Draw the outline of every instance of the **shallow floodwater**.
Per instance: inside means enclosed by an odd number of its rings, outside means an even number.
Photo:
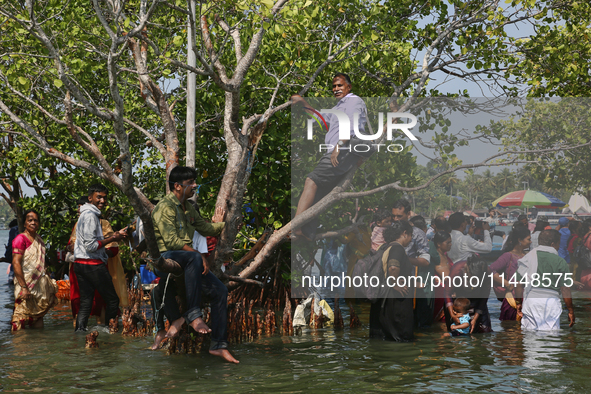
[[[101,333],[98,338],[99,349],[84,349],[84,335],[74,335],[69,307],[63,304],[55,308],[45,319],[45,329],[11,333],[9,323],[12,311],[3,307],[12,302],[11,290],[6,284],[6,264],[0,264],[0,391],[13,392],[172,392],[209,392],[224,393],[249,392],[288,392],[292,393],[327,392],[452,392],[591,392],[591,382],[588,378],[591,359],[591,300],[576,300],[577,325],[553,334],[522,333],[514,322],[501,324],[498,320],[500,304],[495,298],[489,301],[493,322],[494,333],[461,338],[441,338],[442,328],[436,327],[426,331],[418,331],[416,342],[403,344],[367,339],[369,304],[358,304],[355,309],[364,325],[361,329],[336,331],[330,328],[319,330],[305,330],[301,336],[286,337],[278,336],[261,338],[253,342],[232,346],[232,350],[241,363],[237,365],[229,365],[208,354],[167,356],[164,352],[147,350],[152,338],[131,338]],[[0,231],[0,253],[4,244],[4,231]],[[348,323],[348,308],[343,306],[343,311]],[[565,314],[561,325],[567,327]]]

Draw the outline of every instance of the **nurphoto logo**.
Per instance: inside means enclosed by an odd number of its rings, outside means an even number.
[[[417,118],[413,115],[409,113],[395,112],[387,112],[386,115],[387,122],[384,121],[384,113],[378,112],[378,131],[374,134],[368,134],[362,133],[359,129],[359,113],[353,114],[353,129],[355,138],[364,141],[374,141],[382,138],[384,131],[384,123],[386,126],[386,140],[390,142],[393,138],[393,130],[401,130],[410,140],[415,141],[418,139],[410,131],[417,123]],[[350,118],[345,112],[334,109],[323,109],[317,111],[309,107],[305,108],[313,113],[313,118],[307,120],[307,140],[313,140],[313,124],[317,123],[321,129],[328,131],[329,128],[325,119],[321,114],[330,114],[335,116],[338,120],[339,140],[351,140],[350,132],[351,128]],[[369,152],[372,148],[379,152],[381,147],[386,147],[387,152],[401,152],[404,147],[398,144],[389,145],[383,144],[357,144],[352,148],[357,152]],[[336,147],[334,145],[328,144],[320,144],[318,149],[329,151]],[[410,119],[410,123],[394,123],[394,119]],[[340,150],[346,149],[351,149],[351,147],[337,147]]]

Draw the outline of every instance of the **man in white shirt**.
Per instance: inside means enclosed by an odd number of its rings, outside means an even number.
[[[450,216],[448,221],[452,230],[451,233],[452,244],[451,249],[448,253],[448,256],[454,264],[460,261],[464,261],[468,259],[468,257],[474,253],[488,253],[492,251],[492,242],[490,234],[490,227],[488,223],[483,223],[484,242],[475,241],[470,235],[464,235],[464,231],[467,223],[462,212],[456,212]]]
[[[339,140],[339,120],[334,114],[324,114],[325,119],[329,125],[325,139],[325,143],[329,148],[316,167],[307,177],[304,185],[304,189],[300,198],[295,216],[299,215],[327,195],[360,160],[360,156],[351,151],[350,140]],[[364,131],[367,120],[366,114],[367,110],[364,101],[359,97],[351,92],[352,88],[351,81],[348,75],[341,73],[336,73],[331,84],[334,97],[338,100],[333,109],[344,112],[350,119],[350,135],[352,140],[355,135],[354,130],[354,117],[356,113],[359,117],[358,126],[360,132]],[[313,220],[294,232],[294,235],[313,240],[318,222]],[[316,111],[300,95],[292,95],[291,100],[294,105],[303,105],[306,112],[313,116]]]

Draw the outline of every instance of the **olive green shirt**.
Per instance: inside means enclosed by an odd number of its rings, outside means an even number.
[[[179,250],[183,249],[184,245],[192,246],[194,232],[196,231],[204,236],[214,236],[219,235],[224,227],[225,223],[207,223],[196,210],[190,202],[185,203],[186,210],[183,209],[179,200],[173,193],[170,193],[158,203],[152,212],[152,218],[158,247],[160,252]]]

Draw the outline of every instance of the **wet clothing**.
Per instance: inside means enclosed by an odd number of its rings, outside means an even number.
[[[108,324],[111,319],[116,319],[119,312],[119,298],[113,285],[112,278],[109,272],[106,264],[95,265],[74,263],[73,265],[79,288],[80,299],[79,304],[80,305],[76,320],[76,331],[86,331],[89,318],[92,310],[95,291],[99,293],[105,304],[105,323]]]
[[[489,272],[491,273],[495,272],[499,274],[504,274],[504,280],[506,285],[508,285],[509,281],[516,281],[513,277],[517,271],[519,256],[509,252],[503,254],[494,262],[489,267]],[[505,287],[495,286],[494,290],[497,297],[502,303],[501,308],[500,321],[508,320],[517,320],[517,310],[511,306],[505,298],[506,291]],[[515,291],[513,290],[513,296],[515,296]]]
[[[119,254],[118,244],[115,241],[105,246],[105,249],[109,250],[113,256],[108,258],[107,263],[107,267],[113,283],[114,287],[119,299],[119,307],[126,307],[129,305],[127,289],[127,283],[124,271]],[[80,308],[80,293],[78,281],[74,267],[71,263],[69,272],[70,288],[70,300],[73,317],[76,318]],[[101,316],[102,309],[105,308],[105,304],[99,292],[95,289],[90,315],[95,316]],[[104,237],[108,238],[112,236],[114,232],[108,221],[104,219],[100,219],[101,227]],[[75,225],[70,239],[69,244],[75,243],[76,239],[76,230],[77,226]]]
[[[80,294],[80,307],[76,320],[76,331],[86,331],[89,317],[92,310],[94,296],[96,291],[100,294],[105,304],[105,324],[109,323],[110,319],[116,319],[119,312],[119,297],[115,289],[107,264],[109,258],[105,249],[103,229],[100,218],[101,212],[95,205],[87,203],[80,208],[80,216],[76,225],[74,248],[74,256],[73,271],[76,276]]]
[[[431,261],[429,242],[424,231],[417,227],[413,227],[412,239],[405,249],[406,253],[409,258],[422,258],[428,261],[430,265],[418,267],[414,266],[413,275],[416,274],[426,281],[435,273],[434,265]],[[415,312],[415,322],[418,328],[423,328],[428,327],[432,324],[434,309],[434,293],[428,285],[423,288],[416,288]]]
[[[403,296],[395,290],[389,287],[387,297],[378,299],[372,303],[370,311],[370,337],[401,342],[408,342],[414,339],[413,329],[414,325],[413,306],[413,289],[409,288],[407,296]],[[390,249],[387,262],[387,267],[396,266],[400,268],[399,276],[408,278],[410,275],[414,275],[413,268],[409,261],[404,249],[400,244],[394,243]]]
[[[468,326],[468,327],[460,329],[452,329],[451,334],[452,332],[452,336],[468,335],[470,331],[470,326]],[[470,321],[470,317],[468,313],[466,313],[459,318],[459,324],[469,323]]]
[[[435,283],[440,285],[434,288],[434,302],[433,319],[437,318],[437,317],[442,309],[445,309],[445,302],[446,286],[447,282],[442,281],[441,283]],[[432,260],[435,266],[440,265],[440,259],[439,254],[436,249],[434,252],[438,255],[435,261],[433,252],[432,254]],[[450,272],[453,266],[453,262],[446,256],[447,260],[447,264],[449,268]],[[439,278],[443,279],[440,275]]]
[[[469,311],[470,309],[470,316],[478,312],[479,316],[473,333],[481,333],[492,332],[489,310],[487,305],[491,287],[489,278],[485,277],[484,282],[481,282],[479,287],[470,287],[469,279],[467,284],[462,279],[462,285],[457,287],[453,285],[453,278],[457,276],[463,277],[466,267],[467,261],[461,261],[454,264],[450,271],[451,282],[452,286],[445,289],[446,297],[446,304],[444,310],[446,318],[446,324],[449,332],[452,320],[447,307],[454,305],[452,296],[455,292],[455,298],[466,298],[470,300]]]
[[[549,331],[560,329],[560,317],[562,313],[562,307],[560,298],[558,292],[550,290],[541,290],[536,298],[529,298],[524,300],[522,308],[523,317],[521,321],[521,326],[522,330]]]
[[[517,277],[518,281],[527,278],[527,282],[525,286],[522,310],[523,315],[522,322],[522,330],[555,330],[560,328],[559,322],[562,309],[559,293],[560,288],[565,285],[564,275],[570,272],[568,265],[564,259],[560,257],[554,248],[547,246],[539,246],[518,261]],[[538,281],[532,280],[535,273],[539,275]],[[550,283],[544,280],[544,274],[550,278]],[[561,274],[559,278],[554,275]]]
[[[19,254],[23,256],[22,261],[22,270],[27,287],[32,296],[27,300],[20,298],[22,288],[16,277],[14,279],[14,290],[15,304],[13,314],[11,321],[13,331],[24,328],[28,325],[33,325],[38,319],[42,318],[57,302],[56,294],[58,289],[56,281],[52,279],[46,274],[45,265],[45,253],[46,249],[42,239],[38,236],[32,241],[24,233],[16,236],[12,244],[12,254],[15,255]]]

